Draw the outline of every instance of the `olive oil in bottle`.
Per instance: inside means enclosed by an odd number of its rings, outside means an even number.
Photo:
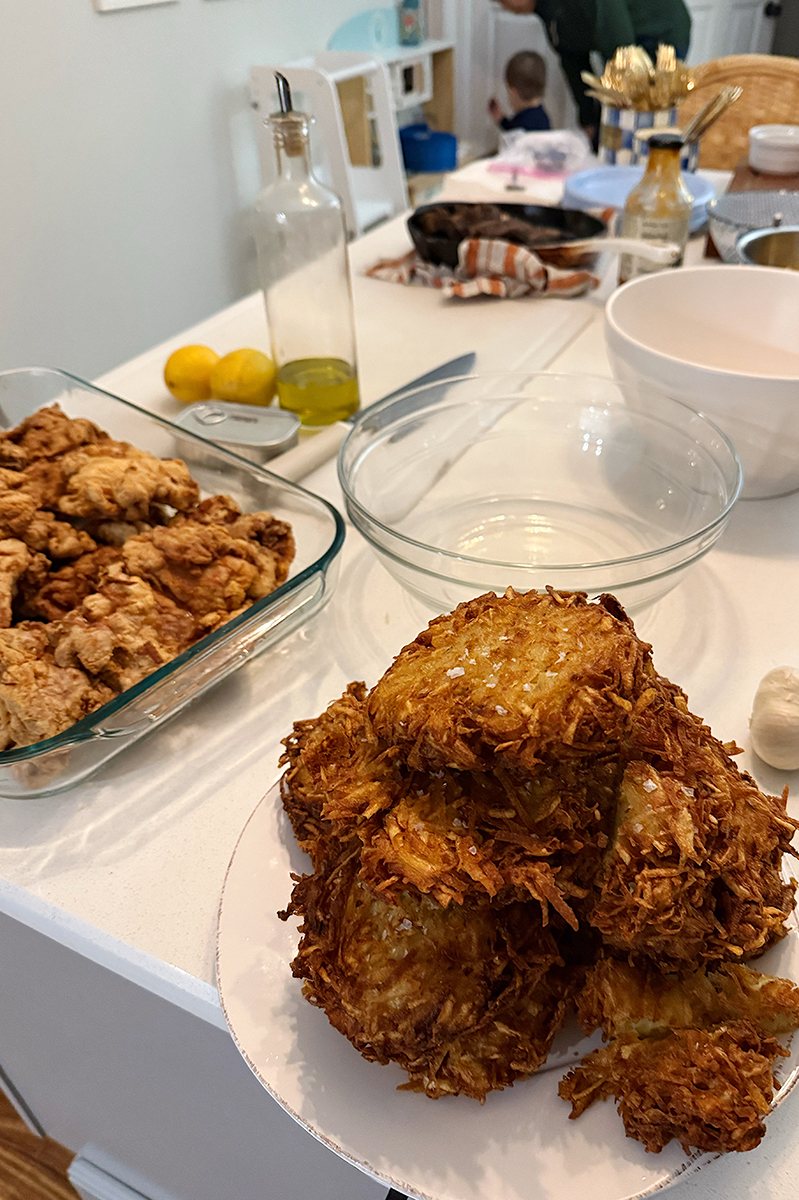
[[[280,406],[297,414],[305,428],[319,427],[351,416],[359,406],[353,313],[343,213],[338,197],[315,178],[311,170],[307,115],[293,110],[289,86],[283,75],[277,75],[280,110],[268,118],[274,137],[278,171],[275,181],[261,192],[254,208],[260,282],[263,290],[273,355],[277,369],[277,392]]]
[[[277,392],[280,406],[298,416],[303,424],[310,425],[318,424],[320,412],[330,422],[346,419],[357,410],[359,403],[357,378],[351,364],[342,359],[327,357],[318,357],[290,361],[279,369],[277,377]]]
[[[684,249],[688,239],[693,200],[680,174],[680,152],[684,143],[678,133],[665,131],[649,137],[649,158],[644,176],[628,196],[622,223],[622,236],[675,243]],[[620,259],[619,282],[623,283],[637,275],[663,268],[658,265],[626,253]],[[682,265],[683,254],[673,266]]]

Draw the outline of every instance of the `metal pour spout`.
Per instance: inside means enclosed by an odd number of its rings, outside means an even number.
[[[290,85],[285,76],[278,72],[275,72],[275,74],[280,112],[286,114],[293,112],[291,90]]]

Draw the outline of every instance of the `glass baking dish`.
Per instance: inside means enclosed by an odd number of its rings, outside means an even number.
[[[10,428],[43,406],[57,402],[69,416],[88,418],[114,437],[164,458],[183,458],[205,497],[221,492],[232,497],[244,511],[267,510],[292,524],[297,551],[287,582],[149,676],[58,735],[28,747],[0,752],[0,797],[31,798],[54,794],[74,785],[146,733],[170,719],[244,663],[290,633],[324,605],[334,590],[345,530],[342,516],[326,501],[252,463],[65,372],[35,368],[0,372],[0,427]]]

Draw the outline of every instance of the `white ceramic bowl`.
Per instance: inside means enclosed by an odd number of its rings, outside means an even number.
[[[718,265],[667,270],[633,279],[613,294],[606,308],[606,343],[613,374],[623,384],[647,384],[709,415],[732,440],[744,467],[744,498],[771,498],[799,488],[799,273],[766,267]]]
[[[749,164],[754,170],[769,174],[792,174],[799,173],[799,126],[795,125],[773,124],[752,127],[749,132]]]

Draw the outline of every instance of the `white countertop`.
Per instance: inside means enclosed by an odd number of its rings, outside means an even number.
[[[351,528],[342,555],[341,583],[329,606],[305,627],[232,677],[181,716],[121,754],[92,779],[62,795],[35,801],[0,800],[0,909],[212,1021],[223,1025],[214,985],[213,957],[217,906],[225,869],[245,819],[278,775],[279,744],[294,720],[315,715],[353,679],[376,680],[402,645],[418,633],[432,614],[397,585]],[[656,666],[687,690],[693,710],[706,718],[719,736],[748,748],[741,762],[767,791],[799,786],[799,773],[784,776],[763,766],[750,754],[747,727],[752,697],[760,677],[774,665],[799,662],[799,626],[794,588],[799,587],[799,494],[776,501],[740,502],[721,541],[673,591],[637,618],[639,632],[653,643]],[[367,403],[458,354],[477,349],[479,370],[548,365],[550,370],[609,374],[602,338],[602,293],[578,300],[446,301],[437,293],[355,277],[354,285],[363,394]],[[785,1200],[796,1195],[799,1149],[793,1145],[794,1097],[771,1120],[771,1131],[761,1150],[723,1160],[674,1188],[675,1199],[742,1200],[756,1192],[767,1200]],[[246,344],[267,347],[260,296],[252,296],[101,379],[99,384],[168,417],[179,410],[160,382],[163,363],[171,349],[188,341],[209,341],[220,353]],[[408,239],[401,218],[367,236],[352,248],[355,272],[378,257],[402,252]],[[342,506],[333,461],[304,480],[303,485]]]

